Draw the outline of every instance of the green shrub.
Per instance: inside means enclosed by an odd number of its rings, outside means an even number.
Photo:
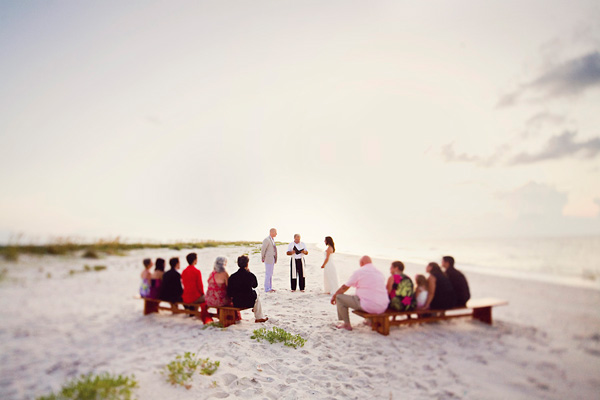
[[[14,262],[18,261],[20,253],[18,248],[13,246],[10,246],[3,249],[2,253],[6,261],[9,261]]]
[[[106,270],[107,268],[107,267],[102,265],[98,265],[93,267],[94,271],[99,271]]]
[[[166,365],[162,373],[167,375],[167,381],[173,385],[179,385],[183,386],[187,389],[191,388],[191,384],[189,382],[198,368],[200,368],[199,374],[204,375],[213,375],[217,370],[220,364],[220,361],[211,362],[209,358],[203,359],[195,353],[186,352],[182,355],[176,356],[175,360]]]
[[[91,249],[87,249],[82,256],[84,258],[92,259],[96,259],[100,258],[98,254],[95,250]]]
[[[49,395],[38,397],[37,400],[128,400],[132,399],[132,390],[138,387],[137,381],[134,376],[129,377],[120,375],[114,375],[107,373],[97,375],[89,374],[68,382],[64,385],[58,393],[53,393]]]
[[[203,330],[211,327],[225,329],[222,323],[217,321],[216,321],[205,324],[204,324],[202,328]]]
[[[265,340],[272,344],[276,342],[283,342],[285,346],[287,346],[295,348],[304,346],[306,340],[299,335],[293,335],[285,331],[283,328],[273,327],[270,331],[266,328],[262,328],[253,331],[251,338],[260,341]]]

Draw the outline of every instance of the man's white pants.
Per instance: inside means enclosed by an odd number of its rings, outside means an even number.
[[[268,292],[272,290],[272,278],[274,270],[274,263],[265,263],[265,282],[264,284],[265,292]]]

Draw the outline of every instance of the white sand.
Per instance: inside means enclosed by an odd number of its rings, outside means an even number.
[[[244,322],[224,330],[210,328],[203,331],[201,323],[181,315],[142,315],[143,301],[132,299],[138,290],[142,258],[180,256],[182,261],[187,251],[149,250],[131,252],[128,256],[89,261],[74,257],[23,257],[18,264],[1,262],[0,268],[9,268],[8,279],[0,284],[0,399],[30,399],[60,387],[65,380],[83,373],[106,371],[135,375],[141,387],[136,392],[139,399],[262,398],[269,399],[322,398],[403,398],[530,399],[597,398],[600,390],[600,291],[468,273],[473,297],[500,297],[510,301],[510,306],[494,309],[494,326],[488,326],[468,319],[406,327],[394,327],[386,338],[361,325],[362,320],[354,315],[355,331],[335,331],[336,313],[327,296],[322,294],[322,252],[313,249],[307,258],[307,293],[289,291],[289,259],[280,247],[281,260],[276,267],[274,285],[278,293],[260,294],[269,320],[265,325],[255,324],[250,311],[243,312]],[[169,385],[160,374],[161,368],[178,354],[185,351],[199,351],[202,355],[221,362],[221,367],[213,377],[195,376],[190,390]],[[258,343],[250,339],[253,328],[278,326],[308,339],[304,348],[294,349],[278,344]],[[199,262],[205,281],[217,254],[230,257],[229,273],[236,271],[235,258],[244,251],[238,247],[199,250]],[[358,267],[358,257],[338,255],[336,261],[341,283]],[[82,269],[84,264],[108,266],[106,271],[68,275],[68,269]],[[264,269],[255,253],[249,265],[262,284]],[[412,277],[425,266],[408,265],[407,271]],[[375,260],[375,264],[383,270],[388,268],[389,260]]]

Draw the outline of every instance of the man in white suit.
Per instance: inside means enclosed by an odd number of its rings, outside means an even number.
[[[274,269],[274,265],[277,261],[277,250],[274,239],[277,235],[277,230],[271,227],[269,236],[263,240],[261,251],[261,255],[262,261],[265,265],[265,285],[264,283],[265,292],[274,292],[272,285],[272,278]]]

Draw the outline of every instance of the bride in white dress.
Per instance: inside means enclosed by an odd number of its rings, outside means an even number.
[[[325,251],[325,259],[323,264],[321,268],[325,269],[324,270],[324,291],[326,294],[330,294],[334,292],[339,288],[338,284],[338,280],[337,273],[333,260],[333,254],[335,251],[335,247],[333,239],[329,235],[325,239],[325,244],[327,245],[327,249]]]

